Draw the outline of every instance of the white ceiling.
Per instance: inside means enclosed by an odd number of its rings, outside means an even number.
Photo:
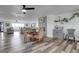
[[[42,16],[47,15],[54,14],[58,14],[65,13],[72,12],[77,9],[79,9],[79,5],[28,5],[25,7],[35,7],[35,10],[31,10],[27,11],[26,15],[25,15],[24,19],[31,19]],[[18,13],[22,14],[21,10],[22,8],[22,6],[20,5],[0,5],[0,17],[2,17],[8,19],[15,19],[16,17],[16,13]]]

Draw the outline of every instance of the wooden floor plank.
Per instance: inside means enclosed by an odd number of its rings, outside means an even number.
[[[79,48],[79,42],[77,42],[77,51]]]
[[[33,50],[38,49],[43,46],[47,44],[47,42],[44,42],[44,43],[37,45],[36,46],[31,49]]]
[[[56,46],[51,50],[50,49],[49,53],[53,53],[55,51],[60,47]]]
[[[61,50],[63,46],[66,42],[64,40],[64,42],[60,44],[62,45],[55,47],[57,46],[52,47],[50,51],[48,52],[57,52]]]
[[[66,53],[70,53],[73,46],[72,44],[69,44],[65,50]]]
[[[51,47],[54,43],[51,43],[47,45],[40,48],[40,52],[41,51],[47,50],[46,49]]]
[[[71,53],[77,53],[77,50],[73,49]]]

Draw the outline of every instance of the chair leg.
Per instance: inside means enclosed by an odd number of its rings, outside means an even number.
[[[26,37],[24,37],[24,42],[26,42]]]
[[[39,40],[40,41],[41,41],[40,37]]]
[[[75,43],[75,37],[73,38],[74,40]]]

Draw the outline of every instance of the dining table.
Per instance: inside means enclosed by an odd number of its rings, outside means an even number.
[[[28,34],[31,41],[35,41],[36,39],[33,37],[36,35],[38,35],[38,32],[34,31],[29,31],[31,32],[27,32],[27,36]]]

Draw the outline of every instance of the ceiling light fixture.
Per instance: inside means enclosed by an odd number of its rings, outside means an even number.
[[[26,14],[27,10],[34,10],[36,8],[32,7],[26,7],[26,5],[22,5],[22,10],[23,14]]]
[[[23,14],[26,14],[27,10],[23,9],[22,10]]]

